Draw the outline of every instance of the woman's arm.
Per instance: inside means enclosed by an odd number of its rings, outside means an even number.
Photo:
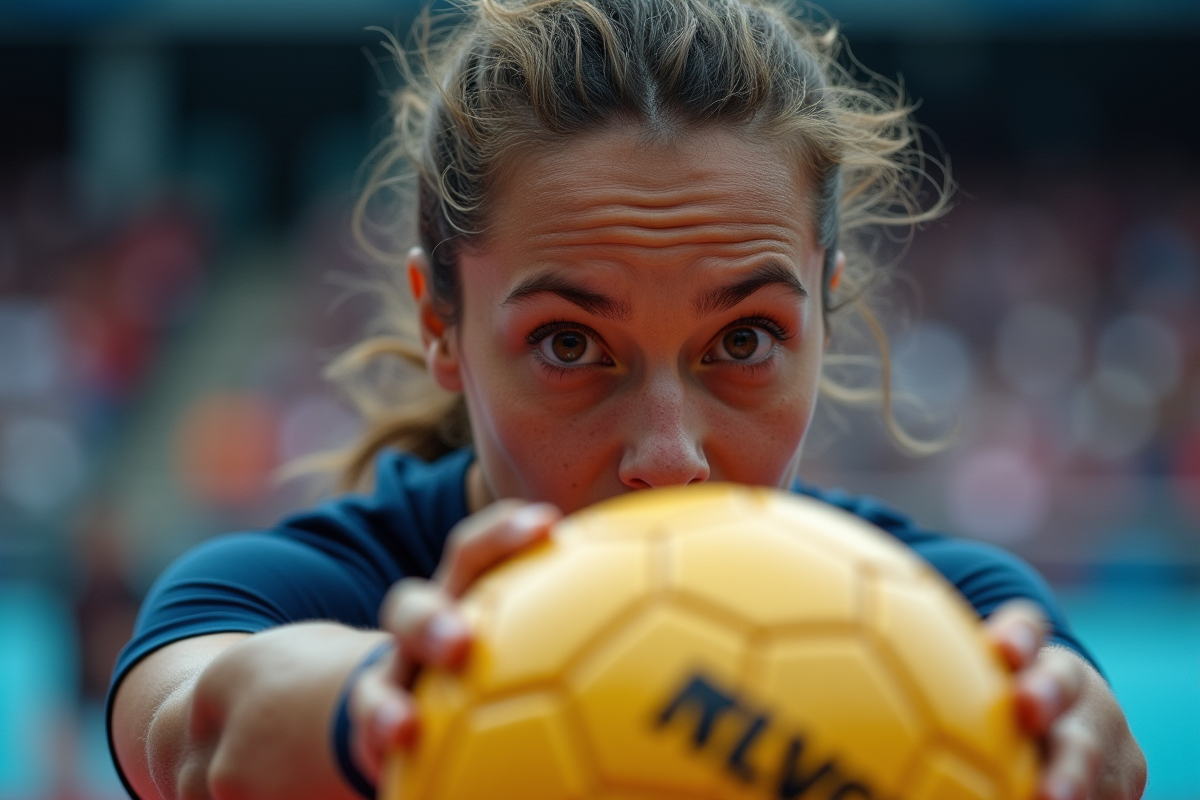
[[[451,533],[433,580],[408,578],[392,587],[379,614],[385,631],[366,631],[328,622],[295,623],[252,634],[228,633],[194,637],[160,648],[135,666],[122,681],[113,700],[112,734],[118,762],[142,800],[357,800],[357,795],[340,773],[331,744],[331,724],[336,701],[351,672],[381,642],[394,642],[395,648],[357,678],[350,697],[351,744],[359,769],[373,782],[387,749],[411,743],[418,724],[407,688],[420,665],[461,666],[470,645],[470,631],[455,609],[458,597],[488,568],[545,539],[561,514],[550,505],[501,501],[462,521]]]
[[[371,648],[388,638],[384,633],[357,630],[337,624],[312,622],[289,625],[256,634],[222,633],[181,640],[157,650],[129,671],[114,697],[112,728],[114,748],[123,771],[142,800],[220,800],[224,798],[356,798],[340,775],[330,747],[330,723],[333,707],[346,676]]]

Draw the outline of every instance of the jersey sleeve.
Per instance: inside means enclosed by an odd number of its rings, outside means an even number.
[[[143,602],[135,628],[135,635],[121,653],[114,674],[114,687],[140,658],[169,643],[194,636],[223,632],[254,632],[297,621],[327,619],[361,627],[373,626],[377,609],[369,607],[362,576],[304,542],[270,533],[243,533],[216,537],[187,552],[161,574]]]
[[[114,696],[121,683],[135,665],[152,652],[170,643],[197,636],[225,632],[253,633],[284,624],[308,620],[334,620],[362,628],[375,626],[378,602],[371,601],[387,589],[364,585],[363,576],[304,542],[274,533],[240,533],[213,538],[184,554],[159,576],[143,603],[132,639],[120,653],[108,694],[106,717],[110,751],[114,753],[111,727]],[[119,777],[132,798],[137,796],[114,758]]]

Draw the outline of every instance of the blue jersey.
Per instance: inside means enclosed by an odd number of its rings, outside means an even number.
[[[109,693],[108,709],[110,725],[112,698],[121,680],[138,661],[162,646],[185,638],[221,632],[256,632],[280,625],[309,620],[335,621],[358,628],[377,628],[379,607],[390,585],[405,577],[429,577],[438,564],[449,530],[469,513],[464,480],[475,453],[464,448],[429,464],[411,455],[388,451],[377,460],[373,494],[343,496],[286,519],[272,530],[214,537],[181,556],[158,578],[141,607],[133,637],[119,656]],[[825,501],[867,520],[909,546],[954,585],[983,618],[1009,599],[1026,598],[1042,606],[1051,624],[1050,640],[1072,649],[1094,665],[1094,660],[1076,639],[1045,581],[1026,563],[999,548],[921,530],[902,515],[873,500],[796,483],[794,491]]]

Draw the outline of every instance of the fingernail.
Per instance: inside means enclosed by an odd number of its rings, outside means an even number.
[[[550,524],[555,520],[556,512],[554,506],[546,503],[537,503],[523,507],[514,513],[510,520],[511,528],[517,536],[523,537]]]
[[[1031,660],[1036,653],[1038,645],[1038,638],[1036,633],[1027,625],[1018,625],[1013,628],[1012,635],[1012,642],[1019,650],[1025,661]]]
[[[432,659],[440,665],[446,664],[457,649],[461,646],[461,642],[470,635],[469,629],[465,623],[458,615],[444,611],[435,615],[428,625],[426,632],[429,653]]]

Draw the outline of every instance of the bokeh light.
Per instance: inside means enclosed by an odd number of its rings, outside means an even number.
[[[1036,533],[1045,522],[1050,496],[1049,477],[1041,467],[1024,453],[1013,449],[998,447],[969,453],[956,467],[949,481],[947,499],[949,515],[958,529],[973,537],[1000,543],[1018,542]]]
[[[269,485],[271,473],[277,465],[278,413],[273,403],[261,396],[247,393],[216,393],[198,398],[188,409],[180,425],[177,443],[178,460],[184,484],[195,500],[218,508],[242,506],[262,499]]]
[[[897,339],[893,351],[894,379],[893,401],[897,418],[919,435],[928,435],[947,430],[953,425],[970,394],[974,370],[971,352],[961,333],[946,324],[931,321],[920,323]]]
[[[0,398],[34,398],[50,394],[59,379],[62,366],[62,336],[58,320],[52,308],[46,304],[28,300],[0,297]]]
[[[1005,316],[997,335],[997,359],[1000,372],[1019,392],[1036,396],[1052,394],[1070,387],[1081,369],[1083,358],[1082,332],[1078,323],[1065,311],[1051,303],[1032,302],[1018,305]]]
[[[31,514],[44,514],[57,510],[81,488],[86,468],[84,451],[75,433],[62,420],[34,417],[17,417],[6,422],[0,435],[0,493],[15,506]]]
[[[1100,338],[1097,354],[1098,373],[1109,383],[1114,394],[1123,395],[1126,402],[1137,402],[1136,397],[1144,396],[1146,404],[1157,402],[1174,389],[1179,379],[1182,356],[1180,343],[1169,328],[1148,315],[1134,313],[1122,315],[1108,323]]]
[[[1155,432],[1157,414],[1143,383],[1134,375],[1119,370],[1100,373],[1076,389],[1072,398],[1070,424],[1073,444],[1083,453],[1110,461],[1118,461],[1132,457],[1148,444]]]

